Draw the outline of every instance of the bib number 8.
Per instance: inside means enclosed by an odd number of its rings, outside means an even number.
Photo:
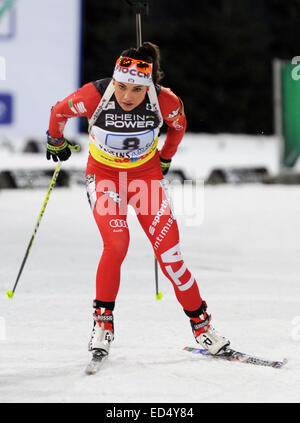
[[[138,149],[139,147],[140,142],[139,138],[135,137],[128,138],[124,139],[123,144],[123,149],[132,150]]]

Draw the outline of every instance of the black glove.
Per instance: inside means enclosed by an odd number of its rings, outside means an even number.
[[[163,159],[161,156],[160,159],[161,168],[163,175],[166,175],[168,173],[171,163],[171,159]]]
[[[78,151],[80,149],[79,145],[74,145],[76,144],[71,143],[62,137],[60,138],[54,138],[50,136],[48,130],[47,132],[47,150],[46,154],[47,160],[51,160],[51,156],[54,162],[60,161],[64,161],[68,160],[71,155],[71,150]]]

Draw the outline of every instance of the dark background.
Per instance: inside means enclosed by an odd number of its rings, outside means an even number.
[[[206,0],[190,1],[168,0],[149,0],[149,17],[142,17],[142,41],[151,41],[159,45],[161,50],[161,67],[165,74],[162,85],[169,87],[184,100],[189,132],[267,134],[273,134],[273,120],[272,61],[275,57],[289,61],[295,56],[300,55],[300,0]],[[121,51],[131,46],[136,47],[136,28],[135,13],[125,0],[83,0],[82,80],[82,84],[98,79],[111,76],[115,61]],[[85,130],[86,121],[82,121],[82,130]]]

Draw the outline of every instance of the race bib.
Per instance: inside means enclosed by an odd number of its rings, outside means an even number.
[[[150,130],[141,133],[121,134],[107,134],[105,141],[105,145],[110,148],[120,151],[126,152],[129,151],[138,150],[142,153],[148,149],[153,144],[154,140],[154,130]]]

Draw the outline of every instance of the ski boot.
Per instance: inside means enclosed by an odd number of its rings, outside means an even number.
[[[98,352],[102,352],[104,355],[108,355],[110,349],[110,345],[114,338],[113,315],[112,311],[105,309],[101,315],[101,309],[97,308],[93,314],[94,321],[94,325],[92,331],[91,338],[88,345],[88,350],[94,353]]]
[[[224,349],[230,345],[230,341],[226,338],[219,335],[211,325],[210,322],[212,317],[206,311],[207,306],[205,301],[203,301],[200,308],[198,317],[194,317],[189,316],[194,336],[196,340],[203,348],[208,350],[211,354],[215,355],[222,352]]]

